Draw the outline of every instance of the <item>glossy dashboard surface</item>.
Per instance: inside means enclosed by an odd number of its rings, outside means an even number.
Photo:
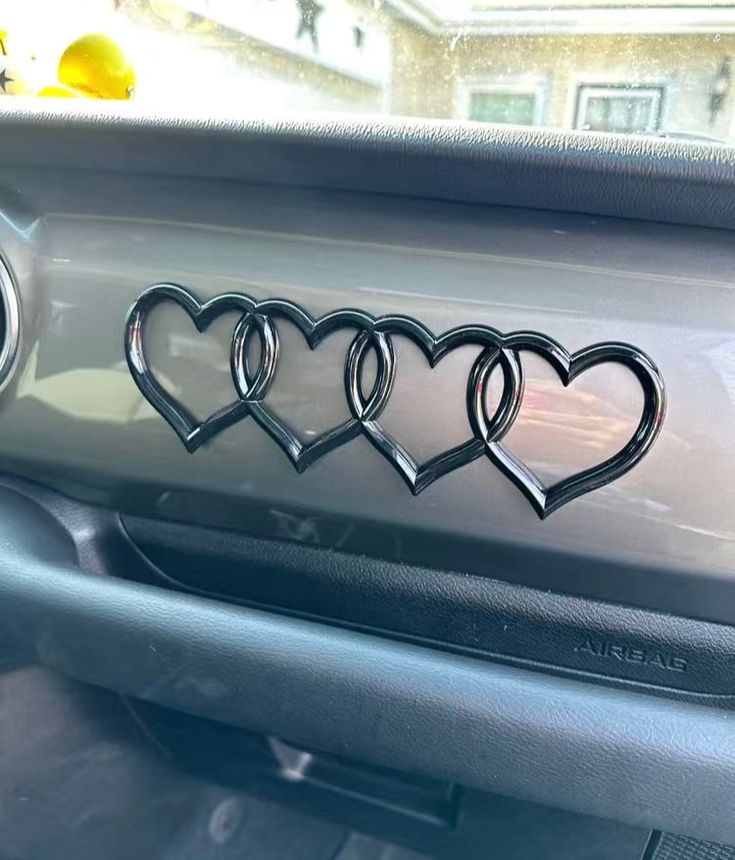
[[[36,479],[86,501],[141,515],[223,527],[435,565],[720,620],[735,620],[735,490],[735,356],[732,276],[735,246],[728,231],[529,210],[216,180],[7,166],[0,170],[0,248],[21,296],[21,342],[18,363],[0,398],[0,462],[6,471]],[[620,479],[566,504],[542,522],[522,493],[485,456],[461,467],[415,496],[366,437],[355,438],[300,473],[258,424],[246,417],[191,454],[135,386],[126,364],[122,338],[128,309],[144,290],[157,282],[177,283],[203,300],[225,292],[243,292],[257,300],[283,298],[318,316],[345,307],[417,318],[436,333],[467,324],[543,332],[572,352],[602,341],[625,341],[652,357],[666,385],[667,409],[661,432],[645,457]],[[610,363],[591,368],[565,388],[543,358],[522,352],[526,386],[517,419],[503,442],[547,484],[600,462],[621,447],[636,428],[643,404],[642,390],[628,369]],[[432,369],[413,343],[396,336],[395,381],[381,424],[421,461],[464,441],[467,435],[466,381],[480,348],[462,346]],[[239,314],[222,314],[200,333],[179,306],[162,303],[148,315],[144,332],[147,359],[163,387],[200,418],[236,397],[229,369],[230,340]],[[290,323],[279,323],[280,359],[268,401],[306,441],[349,417],[342,374],[353,333],[338,331],[312,351]],[[365,376],[375,373],[373,357],[366,358]],[[488,398],[497,400],[497,377]]]

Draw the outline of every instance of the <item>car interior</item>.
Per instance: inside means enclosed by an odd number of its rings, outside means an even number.
[[[302,860],[718,860],[735,857],[735,281],[735,149],[708,139],[425,117],[243,111],[241,115],[92,99],[0,99],[0,859],[164,858]],[[303,9],[298,44],[314,52],[310,14]],[[502,110],[532,110],[513,99]]]

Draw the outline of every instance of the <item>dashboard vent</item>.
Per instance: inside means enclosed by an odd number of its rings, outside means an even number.
[[[10,378],[18,357],[20,341],[20,304],[17,290],[9,269],[0,258],[0,391]]]

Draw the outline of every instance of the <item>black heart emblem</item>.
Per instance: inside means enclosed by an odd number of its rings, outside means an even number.
[[[293,428],[268,405],[261,401],[250,405],[250,414],[290,459],[297,471],[301,473],[323,456],[362,433],[361,419],[356,415],[325,431],[307,443],[303,442]],[[356,337],[357,341],[372,328],[373,317],[359,310],[345,309],[330,313],[318,319],[313,317],[301,308],[289,302],[280,300],[267,300],[256,305],[257,315],[270,320],[281,318],[289,321],[300,331],[311,350],[315,350],[330,335],[339,330],[354,329],[361,333]],[[235,385],[241,397],[245,398],[254,383],[248,364],[247,344],[250,333],[249,317],[243,317],[236,328],[233,343],[233,364]],[[385,339],[372,338],[378,358],[378,375],[369,399],[368,414],[381,408],[391,388],[393,375],[393,357],[391,348]]]
[[[616,363],[627,367],[636,376],[644,394],[642,415],[635,431],[619,451],[599,464],[574,474],[548,487],[544,486],[535,473],[502,444],[500,435],[486,444],[487,455],[522,491],[542,519],[572,500],[610,483],[630,470],[649,450],[660,432],[665,414],[666,401],[663,380],[657,367],[647,355],[629,344],[614,342],[600,343],[570,354],[555,340],[534,332],[516,332],[503,337],[503,345],[514,351],[532,351],[544,358],[554,369],[565,387],[586,370],[605,363]],[[474,403],[474,421],[483,420],[479,410],[485,399],[483,392]]]
[[[475,366],[484,355],[488,364],[484,372],[487,379],[496,363],[500,363],[503,370],[504,384],[500,403],[494,416],[486,416],[485,435],[481,436],[476,431],[472,438],[419,464],[403,445],[384,429],[377,419],[382,409],[363,422],[363,430],[373,444],[401,476],[415,496],[439,478],[482,456],[487,440],[502,437],[514,421],[520,404],[523,385],[522,371],[515,354],[502,348],[502,337],[499,332],[484,326],[462,326],[437,336],[416,320],[401,316],[386,316],[376,320],[374,328],[375,335],[398,335],[406,337],[419,347],[433,369],[443,358],[457,348],[469,345],[479,345],[485,348]],[[358,344],[354,355],[348,358],[348,369],[352,360],[348,396],[353,414],[362,411],[365,405],[359,383],[360,367],[363,357]],[[474,367],[467,388],[468,410],[477,384]]]
[[[222,294],[203,303],[185,289],[172,284],[157,284],[144,292],[129,311],[125,334],[125,351],[130,371],[141,392],[176,432],[190,453],[222,430],[249,415],[278,443],[300,473],[322,456],[363,433],[392,466],[416,495],[437,479],[485,454],[519,487],[542,519],[573,499],[613,481],[632,468],[647,453],[660,432],[665,412],[664,383],[656,366],[646,354],[626,343],[600,343],[571,354],[553,339],[536,332],[516,332],[505,335],[485,325],[457,327],[437,337],[418,321],[401,315],[376,318],[360,310],[344,309],[316,318],[288,300],[257,301],[240,293]],[[620,363],[634,373],[644,393],[644,405],[637,429],[618,452],[603,462],[548,487],[501,442],[517,416],[523,397],[523,374],[518,353],[532,350],[553,366],[564,387],[589,368],[605,363]],[[467,387],[467,411],[473,437],[421,464],[378,421],[391,395],[395,370],[393,335],[406,337],[419,347],[432,368],[451,351],[466,344],[483,347],[471,371]],[[239,397],[200,422],[161,386],[147,364],[143,344],[143,330],[148,312],[162,301],[172,301],[184,309],[200,332],[222,313],[235,310],[241,313],[232,341],[231,372]],[[356,330],[345,361],[345,389],[351,417],[305,444],[296,433],[264,400],[276,373],[279,350],[278,332],[272,321],[281,317],[296,326],[312,351],[333,332],[347,328]],[[495,414],[487,413],[489,379],[498,364],[503,372],[503,391]],[[362,386],[364,361],[371,348],[377,353],[378,371],[372,390],[366,396]],[[260,359],[258,369],[251,369],[248,358],[250,338],[260,337]]]
[[[165,390],[155,377],[147,362],[143,344],[143,331],[147,315],[158,304],[167,301],[173,302],[179,306],[189,315],[198,331],[203,332],[212,321],[226,312],[239,311],[246,315],[251,313],[255,302],[247,296],[239,294],[222,294],[202,303],[188,291],[174,284],[158,284],[144,291],[128,312],[125,333],[125,352],[129,368],[135,382],[144,396],[172,427],[189,452],[193,452],[209,439],[246,416],[251,408],[246,398],[236,400],[219,409],[202,421],[198,421],[180,402]],[[261,388],[266,384],[265,367],[256,382]],[[263,351],[268,352],[267,345]]]

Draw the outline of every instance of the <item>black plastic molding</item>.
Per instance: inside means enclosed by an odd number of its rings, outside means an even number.
[[[732,789],[735,778],[735,722],[726,711],[591,685],[455,655],[99,575],[82,572],[58,523],[39,505],[14,490],[0,489],[0,627],[27,658],[74,678],[181,711],[281,737],[294,744],[579,812],[727,843],[735,842]]]
[[[372,193],[577,212],[722,228],[735,228],[735,147],[679,140],[540,129],[517,129],[454,121],[294,115],[236,117],[142,113],[132,104],[75,103],[72,110],[66,105],[8,99],[0,101],[0,121],[3,131],[3,167],[61,168],[181,176]]]
[[[304,746],[577,811],[650,827],[666,828],[724,842],[735,842],[735,819],[732,815],[732,786],[735,779],[735,724],[726,712],[587,685],[438,652],[136,584],[89,575],[13,551],[6,543],[0,567],[0,621],[31,651],[38,662],[67,675],[183,711],[278,736]]]
[[[707,622],[503,582],[498,579],[415,565],[285,541],[263,539],[226,531],[125,516],[121,519],[128,536],[148,563],[136,578],[196,594],[297,615],[525,667],[730,708],[735,709],[735,627]]]

